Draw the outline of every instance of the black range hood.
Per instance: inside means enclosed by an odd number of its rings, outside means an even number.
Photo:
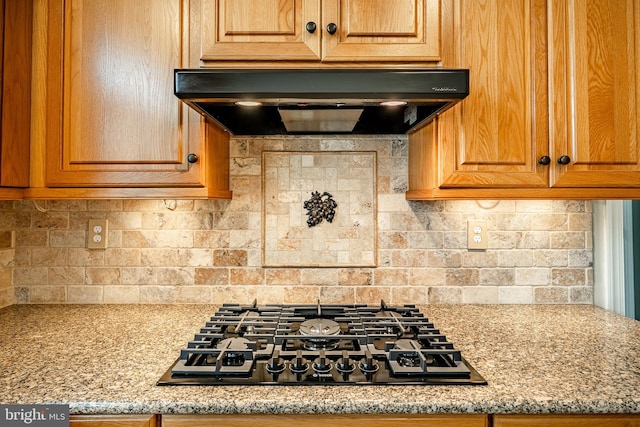
[[[197,111],[213,119],[234,135],[340,134],[404,134],[416,129],[467,96],[469,88],[469,70],[432,68],[417,70],[363,69],[300,69],[251,70],[235,69],[175,69],[175,95]],[[259,105],[249,106],[238,103],[254,103]]]

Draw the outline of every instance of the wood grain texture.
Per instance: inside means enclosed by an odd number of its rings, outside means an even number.
[[[551,135],[554,161],[559,156],[568,155],[572,162],[566,166],[555,165],[552,170],[551,185],[561,187],[622,187],[629,186],[640,187],[640,100],[640,5],[634,0],[603,0],[583,1],[566,0],[550,3],[550,15],[552,43],[550,47],[551,99],[552,112]]]
[[[493,420],[493,427],[600,427],[604,426],[609,427],[636,427],[640,426],[640,415],[626,415],[620,414],[600,415],[586,414],[584,415],[494,415]]]
[[[295,425],[299,427],[315,427],[319,425],[330,427],[342,427],[346,426],[355,427],[421,426],[440,427],[488,427],[488,416],[480,414],[474,415],[398,415],[376,414],[366,415],[362,414],[334,415],[315,414],[311,415],[267,415],[263,414],[249,415],[238,414],[236,415],[163,415],[161,422],[162,427],[209,427],[223,425],[229,427],[277,427]]]
[[[230,134],[212,121],[207,120],[204,125],[204,130],[207,146],[206,170],[208,197],[218,199],[232,199],[232,193],[229,189],[230,179],[230,164],[229,160],[230,154]]]
[[[322,42],[322,61],[327,62],[360,61],[384,62],[397,61],[424,61],[437,62],[441,60],[440,53],[440,0],[322,0],[322,20],[325,25],[332,22],[337,24],[338,30],[333,36],[323,31]]]
[[[421,190],[431,190],[436,188],[437,169],[428,165],[437,165],[437,159],[438,137],[437,133],[438,125],[437,119],[411,134],[408,140],[408,191]]]
[[[462,188],[411,190],[405,194],[407,200],[465,200],[484,199],[493,200],[502,199],[539,200],[550,199],[573,200],[603,200],[608,199],[613,200],[640,199],[640,191],[636,188],[579,188],[575,187],[569,188],[555,187],[553,188]]]
[[[235,1],[225,0],[202,0],[201,9],[194,8],[194,13],[199,14],[202,30],[202,60],[206,66],[217,67],[216,61],[233,61],[234,66],[243,66],[237,61],[296,61],[303,66],[318,66],[322,63],[355,63],[368,62],[373,66],[393,62],[428,63],[432,64],[440,60],[440,0],[322,0],[268,0],[257,2],[246,0]],[[327,33],[326,25],[334,22],[339,30],[333,35]],[[312,34],[306,30],[307,22],[316,22],[317,28]],[[277,63],[269,64],[265,62],[263,66],[285,66]]]
[[[189,164],[185,159],[189,152],[202,157],[204,144],[198,123],[202,120],[173,96],[173,69],[188,65],[191,60],[189,37],[189,0],[129,2],[125,0],[71,1],[49,0],[47,4],[46,39],[45,53],[47,57],[45,124],[45,185],[69,187],[94,186],[204,186],[204,169],[200,163]]]
[[[548,187],[547,168],[537,165],[537,157],[548,154],[547,73],[545,58],[546,48],[546,2],[539,0],[518,2],[478,1],[459,0],[443,8],[442,22],[443,60],[445,66],[470,69],[470,95],[457,106],[441,115],[438,120],[438,151],[433,163],[423,168],[438,171],[433,188],[515,188]]]
[[[29,183],[29,150],[31,106],[31,59],[33,2],[21,0],[4,0],[0,5],[3,11],[1,32],[2,32],[2,64],[0,68],[1,80],[1,97],[0,172],[0,185],[10,187],[27,187]]]
[[[318,61],[320,57],[320,39],[321,35],[320,0],[266,0],[258,2],[250,0],[201,0],[201,8],[193,8],[192,10],[202,30],[201,49],[201,60],[206,61],[229,60],[263,60],[276,61],[286,59],[300,61]],[[307,22],[315,22],[318,28],[314,33],[310,33],[305,29]]]
[[[75,427],[156,427],[157,423],[157,415],[72,415],[70,418],[70,426]]]

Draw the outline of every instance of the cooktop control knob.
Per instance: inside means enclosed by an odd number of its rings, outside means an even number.
[[[365,355],[364,359],[361,360],[360,364],[360,368],[362,372],[369,373],[373,373],[377,371],[378,371],[379,367],[377,363],[371,354],[371,353],[369,350],[365,351]]]
[[[294,359],[291,363],[290,368],[293,373],[303,373],[307,371],[309,367],[309,365],[306,360],[306,359],[302,357],[302,351],[298,350]]]
[[[269,362],[266,366],[267,372],[274,374],[283,372],[285,368],[284,360],[280,357],[279,350],[275,350],[273,353],[271,358]]]
[[[344,374],[345,373],[350,373],[354,371],[355,369],[355,365],[351,360],[349,357],[348,353],[346,350],[342,352],[342,357],[337,361],[336,365],[336,369],[340,372]]]
[[[314,360],[312,367],[315,372],[319,374],[325,374],[330,372],[332,366],[330,362],[327,358],[324,350],[320,350],[319,357]]]

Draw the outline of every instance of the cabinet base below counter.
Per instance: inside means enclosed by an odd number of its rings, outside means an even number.
[[[293,425],[300,427],[312,427],[320,425],[327,427],[348,425],[352,427],[420,426],[441,427],[597,427],[601,426],[616,427],[640,427],[640,414],[544,414],[540,415],[524,414],[500,414],[496,415],[476,414],[448,414],[444,415],[426,414],[341,414],[332,415],[312,414],[287,415],[263,414],[232,414],[212,415],[79,415],[71,416],[70,425],[74,427],[210,427],[222,425],[229,427],[269,427]]]
[[[481,414],[460,415],[454,414],[441,415],[393,414],[347,414],[325,415],[317,414],[285,415],[240,414],[236,415],[161,415],[161,427],[211,427],[215,426],[238,427],[276,427],[294,425],[298,427],[315,427],[319,425],[326,427],[348,426],[353,427],[383,427],[392,426],[397,427],[410,426],[451,427],[489,427],[489,415]]]

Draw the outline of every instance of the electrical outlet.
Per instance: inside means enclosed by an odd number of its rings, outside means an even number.
[[[468,249],[473,250],[480,250],[487,249],[488,245],[487,228],[486,221],[476,220],[468,220]]]
[[[104,249],[107,247],[108,221],[105,219],[89,219],[89,230],[87,242],[87,247],[91,249]]]

